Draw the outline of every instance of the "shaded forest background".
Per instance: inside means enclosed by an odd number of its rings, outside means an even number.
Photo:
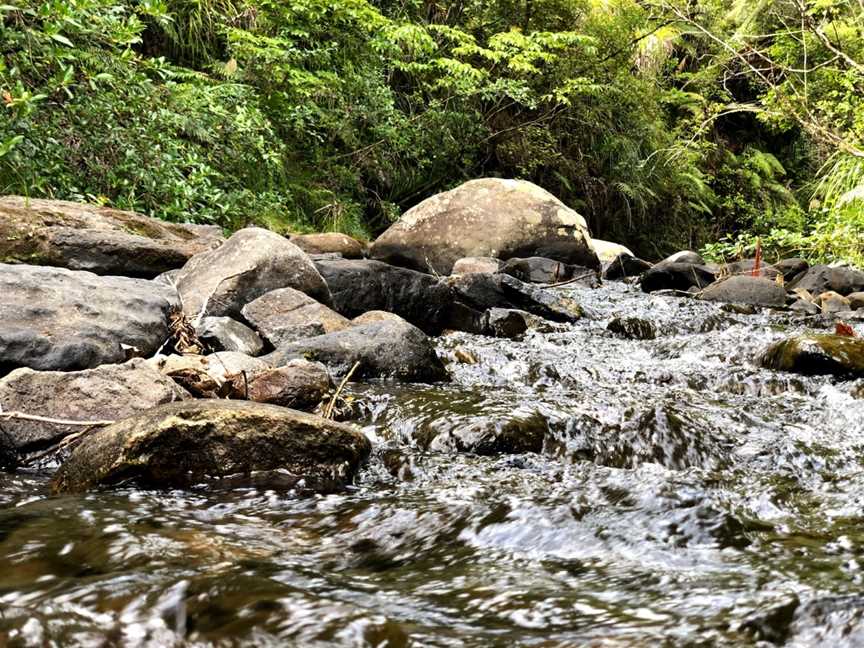
[[[649,259],[682,248],[702,248],[714,257],[745,255],[759,237],[768,254],[799,254],[812,259],[864,262],[864,0],[661,0],[401,0],[0,0],[0,193],[97,202],[173,220],[215,223],[231,229],[255,222],[277,230],[340,230],[362,237],[374,236],[405,210],[430,195],[479,176],[519,177],[538,183],[584,214],[595,236],[627,244]]]

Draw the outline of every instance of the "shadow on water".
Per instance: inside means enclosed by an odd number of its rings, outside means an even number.
[[[285,646],[563,646],[860,645],[864,642],[861,555],[864,545],[864,390],[861,385],[759,371],[751,361],[769,342],[813,324],[782,313],[744,315],[692,300],[643,295],[619,283],[596,290],[568,289],[592,314],[580,323],[511,342],[456,333],[437,342],[455,378],[450,386],[353,385],[352,397],[376,449],[354,488],[341,494],[314,497],[263,488],[154,492],[129,490],[50,498],[45,475],[0,474],[0,644],[12,646]],[[614,317],[649,320],[653,339],[629,339],[624,327],[606,327]]]

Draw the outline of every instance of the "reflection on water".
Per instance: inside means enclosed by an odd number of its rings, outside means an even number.
[[[738,315],[692,300],[645,296],[623,285],[571,290],[593,315],[579,324],[513,342],[458,334],[440,339],[439,352],[452,361],[452,386],[355,385],[366,433],[376,442],[373,457],[350,492],[318,497],[264,490],[120,491],[50,498],[44,474],[0,475],[0,645],[19,646],[326,646],[568,646],[745,645],[861,645],[864,641],[861,553],[864,548],[864,403],[862,386],[756,370],[750,360],[771,341],[808,324],[783,314]],[[657,328],[656,340],[630,341],[605,331],[615,316],[648,318]],[[470,365],[455,360],[460,347],[479,361]]]

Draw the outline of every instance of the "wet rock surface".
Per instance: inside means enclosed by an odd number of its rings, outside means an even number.
[[[102,364],[122,362],[135,355],[148,356],[156,352],[169,337],[168,312],[177,302],[177,293],[171,287],[146,280],[121,277],[105,277],[61,268],[0,264],[0,376],[18,367],[28,367],[40,370],[75,370],[92,368]]]
[[[234,483],[252,482],[253,473],[278,470],[285,472],[286,482],[303,480],[324,490],[349,480],[369,449],[369,441],[353,428],[289,409],[264,404],[227,401],[190,401],[155,408],[89,434],[62,465],[53,479],[52,486],[56,492],[78,492],[101,486],[115,486],[133,483],[148,487],[190,486],[203,480],[235,477]]]
[[[278,473],[179,490],[126,487],[54,498],[44,474],[0,474],[0,637],[42,636],[67,646],[104,636],[106,626],[119,637],[142,637],[156,645],[218,645],[230,640],[252,645],[527,646],[768,646],[856,646],[861,633],[860,510],[864,495],[864,380],[763,370],[754,361],[766,348],[787,338],[834,331],[834,317],[728,305],[653,293],[625,283],[609,282],[599,288],[563,287],[559,295],[583,306],[587,316],[545,331],[531,329],[511,340],[457,332],[433,340],[453,380],[434,385],[373,381],[349,383],[343,394],[373,445],[351,488],[320,498],[274,486]],[[654,340],[619,337],[606,330],[615,317],[644,319],[656,329]]]
[[[843,377],[864,377],[864,339],[834,335],[809,334],[794,337],[778,342],[765,351],[759,358],[760,365],[766,368],[809,375],[823,375],[828,374]]]

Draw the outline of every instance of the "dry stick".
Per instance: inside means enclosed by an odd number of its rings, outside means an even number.
[[[28,414],[20,412],[0,412],[0,418],[27,420],[59,425],[78,426],[90,427],[93,426],[106,426],[114,424],[117,421],[111,420],[81,421],[52,418]]]
[[[562,282],[550,284],[546,284],[541,286],[543,288],[553,288],[568,285],[593,276],[596,276],[597,273],[591,272],[570,279]]]
[[[90,432],[90,430],[86,430],[71,434],[63,438],[57,443],[43,451],[27,458],[23,463],[23,465],[32,465],[45,457],[56,453],[86,434]]]
[[[357,361],[339,384],[334,394],[324,411],[324,418],[331,419],[338,398],[341,393],[353,374],[359,366],[361,362]]]

